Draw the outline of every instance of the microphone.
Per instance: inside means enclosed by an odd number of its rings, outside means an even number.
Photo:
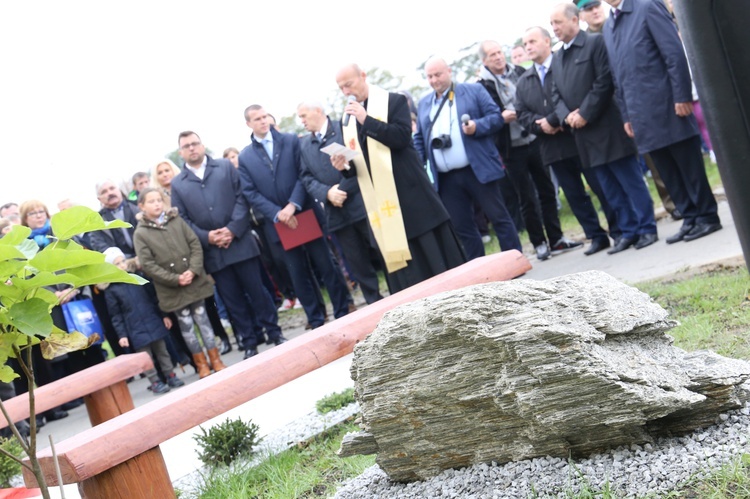
[[[342,124],[344,127],[348,126],[349,120],[351,115],[349,114],[345,114],[343,120]],[[347,99],[347,103],[348,103],[356,101],[356,97],[353,95],[349,95]]]
[[[467,125],[471,118],[470,117],[468,114],[464,114],[461,116],[461,120],[463,125]]]

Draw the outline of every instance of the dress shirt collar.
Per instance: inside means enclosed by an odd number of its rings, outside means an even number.
[[[199,177],[197,178],[203,179],[207,163],[207,156],[204,156],[203,162],[202,163],[200,167],[196,168],[193,167],[185,163],[185,166],[197,176]]]
[[[579,35],[581,33],[580,32],[569,42],[563,44],[564,51],[565,50],[569,49],[569,47],[575,43],[575,41]]]

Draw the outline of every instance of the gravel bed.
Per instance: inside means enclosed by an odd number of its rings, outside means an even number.
[[[360,411],[359,404],[355,402],[343,408],[324,414],[320,414],[314,411],[281,428],[262,436],[262,440],[258,446],[255,456],[248,460],[239,460],[230,466],[242,467],[255,465],[267,456],[279,453],[294,446],[300,442],[305,441],[342,422]],[[204,467],[173,482],[173,486],[184,494],[182,497],[193,497],[202,481],[202,476],[209,474],[211,469]]]
[[[376,465],[368,469],[361,475],[344,483],[335,494],[335,499],[380,498],[453,498],[470,499],[548,497],[569,497],[583,490],[598,492],[607,490],[615,497],[661,497],[691,479],[700,478],[734,460],[744,452],[750,453],[748,438],[750,427],[750,404],[743,408],[720,415],[715,425],[683,437],[661,438],[651,444],[623,446],[605,453],[593,455],[586,459],[569,460],[549,457],[526,460],[504,464],[481,464],[459,470],[448,470],[429,480],[405,484],[391,482],[383,471]]]

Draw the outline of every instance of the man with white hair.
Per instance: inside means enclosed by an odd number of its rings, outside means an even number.
[[[338,240],[347,263],[351,268],[354,278],[359,284],[366,302],[369,304],[383,298],[380,293],[377,273],[373,265],[371,256],[376,253],[371,232],[367,223],[365,208],[356,178],[346,178],[332,166],[329,155],[320,150],[327,145],[334,143],[344,144],[340,122],[331,120],[326,114],[321,103],[312,101],[301,103],[296,110],[298,115],[309,134],[300,140],[301,180],[312,197],[324,205],[329,230]]]
[[[130,228],[104,230],[92,232],[90,238],[92,249],[103,253],[108,247],[118,247],[125,255],[127,259],[135,258],[135,251],[133,245],[133,235],[138,222],[136,216],[139,212],[137,205],[125,199],[121,190],[112,179],[106,179],[96,184],[96,193],[102,207],[99,213],[105,221],[121,220],[131,224]]]

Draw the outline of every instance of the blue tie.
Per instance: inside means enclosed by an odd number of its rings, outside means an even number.
[[[262,139],[262,141],[261,142],[270,160],[273,158],[273,144],[271,140],[269,139]]]
[[[544,85],[545,78],[546,74],[546,68],[544,65],[540,65],[539,68],[539,74],[542,86]]]

